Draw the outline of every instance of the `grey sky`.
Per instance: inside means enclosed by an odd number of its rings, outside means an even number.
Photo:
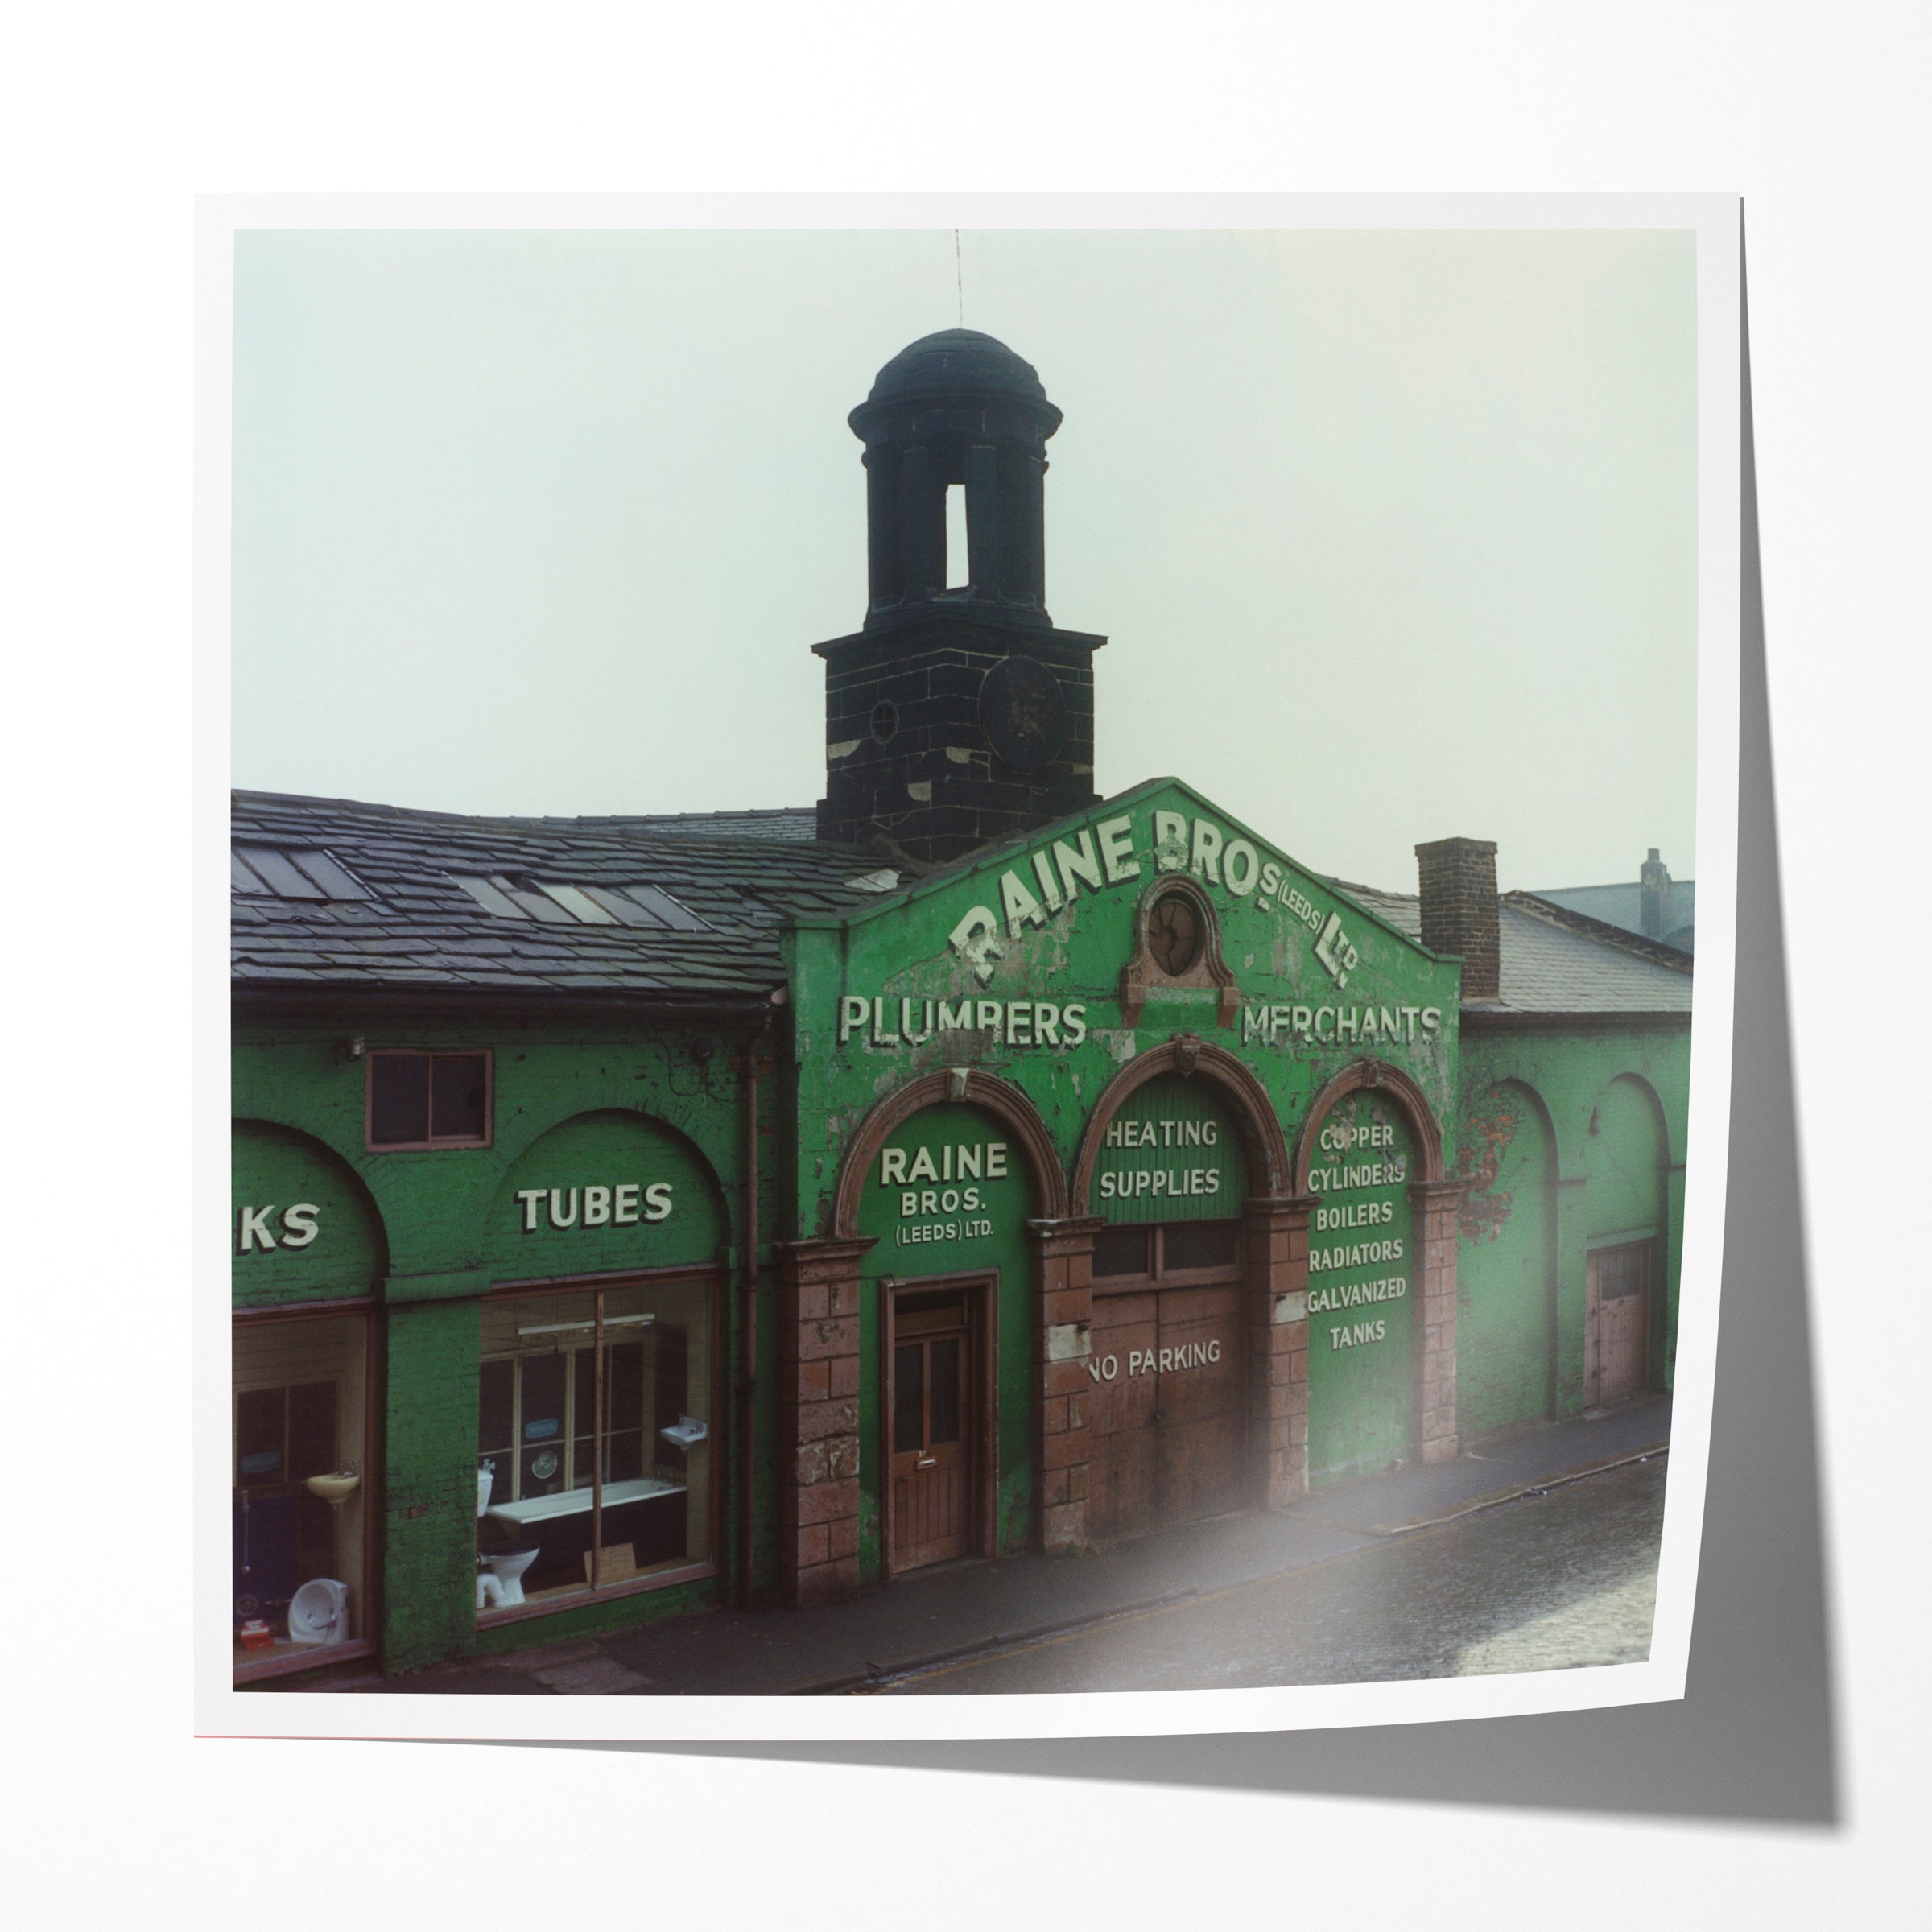
[[[1506,887],[1630,878],[1653,844],[1680,877],[1693,873],[1696,553],[1694,246],[1690,233],[1113,231],[966,233],[964,317],[1031,361],[1067,419],[1049,448],[1046,592],[1055,621],[1112,638],[1096,659],[1099,789],[1179,774],[1317,870],[1413,890],[1416,841],[1455,833],[1496,839]],[[863,472],[844,416],[900,346],[958,320],[951,231],[248,233],[235,261],[234,780],[240,785],[461,811],[601,814],[811,803],[823,788],[822,667],[807,646],[858,627],[865,586]]]

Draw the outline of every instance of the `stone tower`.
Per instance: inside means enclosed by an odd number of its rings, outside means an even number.
[[[993,337],[961,328],[917,340],[887,363],[848,423],[864,444],[868,497],[869,601],[861,631],[815,646],[827,670],[827,788],[816,811],[819,838],[864,845],[877,843],[918,861],[940,865],[985,844],[1021,834],[1094,803],[1092,654],[1106,639],[1055,627],[1044,602],[1044,445],[1062,422],[1032,367]],[[947,491],[963,492],[967,555],[947,556]]]

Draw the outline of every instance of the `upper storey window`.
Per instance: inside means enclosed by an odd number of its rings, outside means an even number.
[[[491,1057],[487,1051],[447,1052],[395,1051],[372,1052],[368,1055],[367,1140],[371,1150],[485,1146],[490,1143]]]

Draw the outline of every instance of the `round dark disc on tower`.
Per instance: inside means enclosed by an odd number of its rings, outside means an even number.
[[[979,700],[979,716],[989,746],[1003,762],[1021,770],[1037,770],[1054,764],[1063,749],[1067,724],[1066,700],[1058,682],[1046,667],[1031,658],[1009,656],[992,667],[983,681]]]

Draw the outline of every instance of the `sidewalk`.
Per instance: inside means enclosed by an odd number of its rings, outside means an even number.
[[[841,1603],[798,1612],[714,1610],[592,1638],[580,1638],[488,1660],[452,1662],[403,1679],[357,1673],[326,1686],[344,1691],[568,1695],[811,1695],[844,1691],[916,1667],[1312,1565],[1665,1448],[1670,1435],[1670,1398],[1652,1396],[1596,1417],[1540,1426],[1486,1445],[1450,1463],[1401,1470],[1325,1489],[1278,1513],[1249,1513],[1166,1530],[1085,1558],[1030,1557],[943,1565]]]

